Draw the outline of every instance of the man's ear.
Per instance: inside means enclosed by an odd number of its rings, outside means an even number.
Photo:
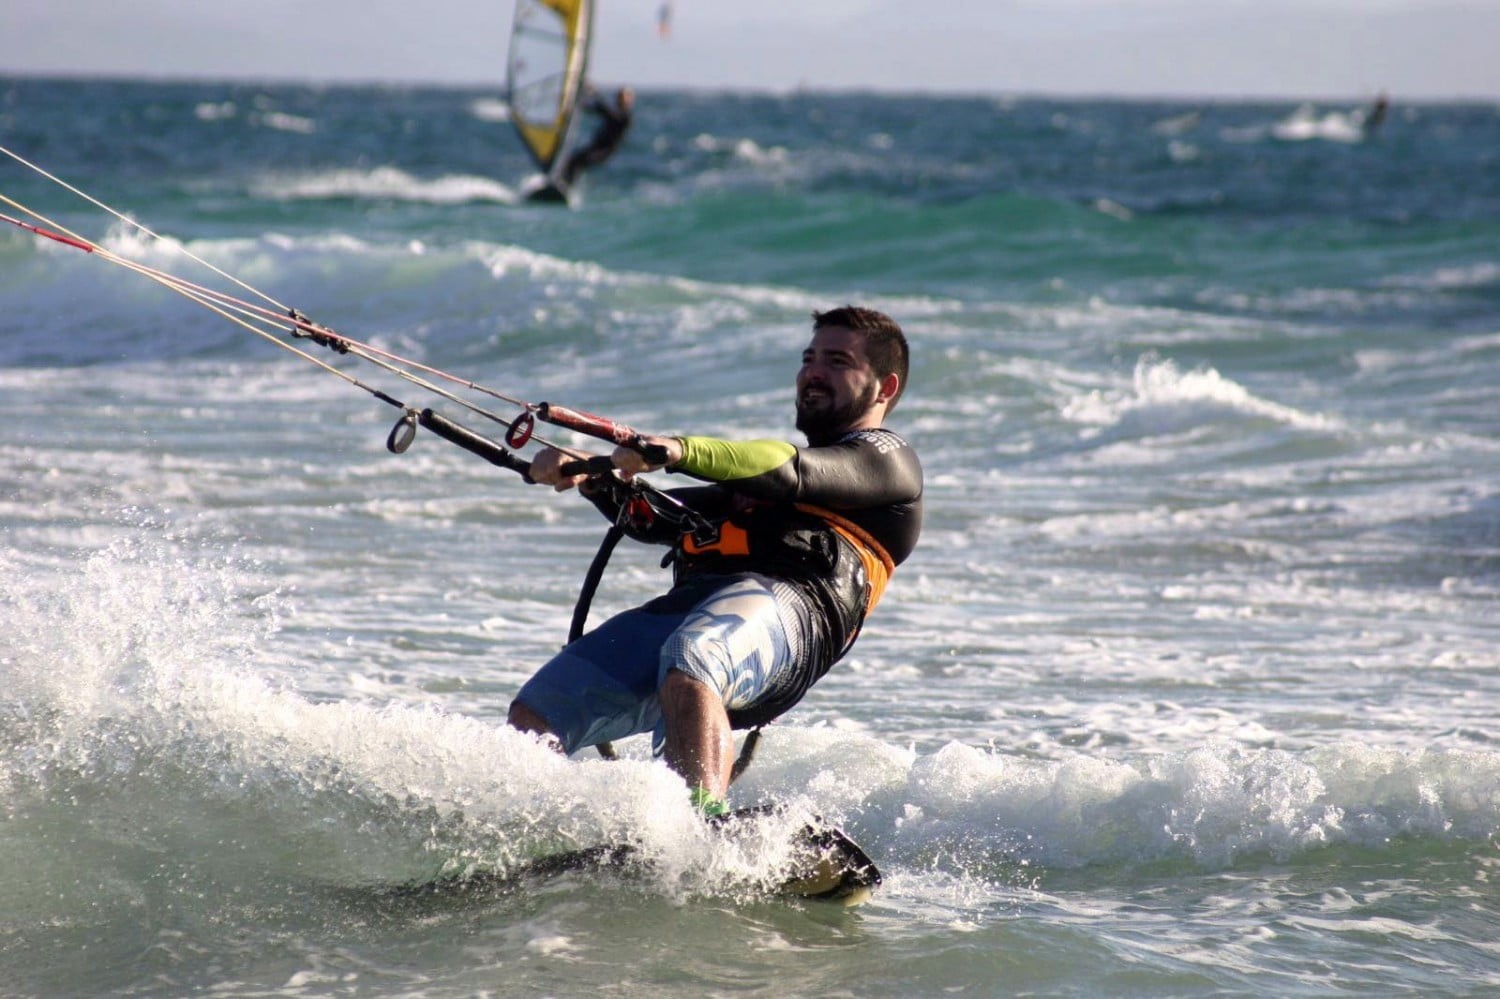
[[[880,379],[879,384],[879,392],[875,401],[889,403],[894,399],[901,387],[900,376],[893,372]]]

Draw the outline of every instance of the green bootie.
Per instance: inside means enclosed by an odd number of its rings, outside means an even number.
[[[693,789],[690,796],[690,803],[706,818],[717,818],[727,814],[730,810],[726,801],[715,797],[705,788],[700,786]]]

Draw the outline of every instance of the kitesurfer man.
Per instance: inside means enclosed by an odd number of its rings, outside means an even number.
[[[638,733],[654,732],[654,747],[687,782],[694,802],[706,815],[724,814],[733,763],[732,729],[759,727],[789,709],[848,651],[894,570],[914,549],[922,522],[922,471],[907,441],[882,426],[907,385],[909,351],[903,331],[889,316],[871,309],[848,306],[813,315],[813,331],[795,380],[796,426],[808,439],[805,447],[778,440],[732,441],[706,437],[649,437],[646,442],[664,448],[665,466],[648,464],[638,451],[619,447],[609,457],[624,479],[661,467],[707,483],[671,492],[710,522],[711,532],[682,530],[660,520],[628,529],[639,540],[669,544],[675,580],[668,593],[614,617],[570,644],[525,683],[509,709],[510,725],[549,738],[565,753]],[[533,459],[530,476],[561,491],[575,486],[612,520],[629,497],[615,476],[563,475],[567,455],[548,448]]]
[[[613,106],[593,89],[583,110],[600,118],[599,124],[587,143],[572,152],[564,162],[559,179],[564,188],[572,186],[582,171],[602,164],[611,157],[622,143],[633,119],[634,94],[630,87],[622,87],[617,92]]]

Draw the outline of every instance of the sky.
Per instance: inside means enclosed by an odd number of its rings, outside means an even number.
[[[661,0],[599,0],[591,74],[598,83],[711,90],[863,89],[893,92],[1132,97],[1366,99],[1383,90],[1395,100],[1500,99],[1500,0],[744,0],[673,0],[671,37],[660,39],[655,26]],[[0,0],[0,74],[501,85],[512,0]]]

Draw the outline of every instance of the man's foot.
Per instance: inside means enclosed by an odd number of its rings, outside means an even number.
[[[700,786],[693,789],[690,795],[690,802],[705,818],[712,819],[721,817],[729,813],[727,801],[717,798],[706,788]]]

